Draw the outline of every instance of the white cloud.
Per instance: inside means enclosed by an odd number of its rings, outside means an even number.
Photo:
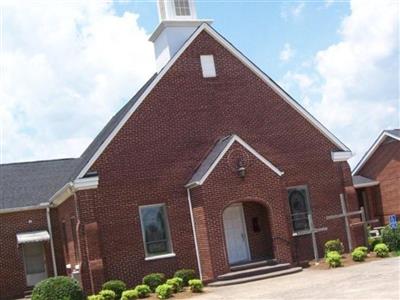
[[[281,10],[281,16],[284,20],[288,20],[294,18],[294,19],[299,17],[302,13],[305,6],[305,2],[304,1],[300,1],[296,4],[284,5]]]
[[[314,64],[315,70],[320,79],[318,86],[319,97],[312,96],[313,101],[307,102],[307,108],[325,125],[338,135],[357,155],[352,161],[353,166],[383,129],[399,126],[399,59],[398,55],[399,47],[399,36],[398,7],[396,1],[372,1],[352,0],[351,5],[351,14],[343,20],[340,31],[341,41],[316,54]],[[303,95],[309,95],[307,81],[298,81],[298,85]]]
[[[113,9],[111,3],[86,1],[72,3],[48,1],[30,5],[9,5],[3,8],[3,49],[0,59],[2,70],[2,79],[0,83],[0,125],[2,133],[2,162],[78,156],[117,109],[132,96],[135,92],[151,75],[155,71],[152,45],[147,40],[147,33],[137,25],[138,15],[126,12],[122,16],[118,16]]]
[[[289,43],[285,43],[285,44],[279,55],[279,59],[282,61],[286,62],[288,61],[294,56],[295,52],[292,48],[290,44]]]

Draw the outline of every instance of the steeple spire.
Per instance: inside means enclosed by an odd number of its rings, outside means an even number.
[[[182,46],[190,36],[201,24],[205,22],[210,24],[213,20],[199,20],[197,17],[194,0],[158,0],[158,9],[160,22],[159,24],[149,39],[154,45],[156,59],[157,71],[160,71],[165,65]]]

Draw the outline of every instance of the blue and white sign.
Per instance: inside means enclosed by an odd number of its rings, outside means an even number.
[[[393,229],[397,228],[397,219],[396,215],[390,215],[389,218],[389,223],[391,228]]]

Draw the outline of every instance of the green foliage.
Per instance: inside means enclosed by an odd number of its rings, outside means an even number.
[[[380,237],[369,237],[368,240],[369,248],[372,252],[374,248],[377,244],[382,243],[382,238]]]
[[[137,291],[139,299],[140,298],[146,298],[151,292],[151,290],[149,286],[145,284],[141,284],[136,286],[135,289]]]
[[[165,299],[169,298],[172,295],[173,291],[173,287],[168,284],[160,284],[156,289],[157,297],[160,299]]]
[[[362,251],[364,253],[365,257],[367,256],[368,252],[368,248],[364,246],[358,246],[360,247],[356,247],[353,252],[356,251]]]
[[[116,299],[120,299],[122,294],[122,292],[126,290],[126,285],[123,281],[119,280],[111,280],[106,282],[102,285],[102,289],[105,290],[110,290],[114,292],[115,294]]]
[[[122,293],[122,296],[120,300],[136,300],[139,296],[138,297],[138,292],[135,288],[135,290],[127,290]]]
[[[183,279],[178,277],[173,277],[175,278],[169,279],[166,282],[166,283],[172,286],[173,290],[174,293],[181,292],[183,289]]]
[[[365,260],[366,254],[361,250],[355,250],[351,253],[353,261],[360,262]]]
[[[387,257],[389,254],[389,249],[387,245],[383,243],[382,243],[375,245],[374,251],[378,257]]]
[[[188,286],[189,280],[194,279],[196,276],[196,272],[192,269],[180,269],[175,272],[174,277],[177,277],[182,279],[183,280],[183,284],[184,286]]]
[[[101,299],[108,300],[114,300],[118,299],[116,297],[116,293],[114,291],[110,290],[103,290],[99,292],[99,295],[103,298]]]
[[[49,278],[38,283],[35,287],[32,294],[32,300],[51,300],[58,299],[79,300],[83,300],[84,298],[82,290],[78,282],[71,278],[63,276]]]
[[[386,244],[389,248],[391,252],[392,251],[400,250],[400,223],[399,221],[397,228],[393,229],[388,225],[381,231],[382,237],[382,242]]]
[[[104,300],[104,298],[100,295],[90,295],[92,296],[88,296],[87,299],[88,300]]]
[[[326,242],[324,246],[325,250],[325,256],[328,252],[332,251],[335,251],[339,253],[339,254],[343,254],[344,250],[344,246],[342,242],[338,239],[334,240],[330,240]]]
[[[195,293],[199,293],[203,291],[203,286],[204,288],[203,282],[199,279],[191,279],[193,280],[189,280],[189,284],[191,291]]]
[[[164,284],[166,282],[166,278],[165,274],[161,273],[151,273],[153,274],[146,275],[143,279],[143,284],[146,284],[150,288],[152,292],[154,292],[156,288],[160,285]]]
[[[341,254],[337,251],[328,251],[326,255],[326,259],[325,259],[327,263],[328,263],[330,267],[334,268],[338,267],[342,265],[341,262]]]

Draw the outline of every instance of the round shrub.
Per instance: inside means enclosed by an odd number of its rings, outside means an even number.
[[[382,237],[382,242],[388,246],[391,252],[392,251],[400,250],[400,223],[399,221],[397,228],[393,229],[388,225],[381,231]]]
[[[159,285],[156,289],[157,297],[160,299],[166,299],[168,298],[172,295],[173,291],[173,287],[167,284],[161,284],[163,285]]]
[[[151,292],[151,290],[148,285],[144,284],[140,285],[137,285],[135,288],[136,292],[137,291],[139,299],[140,298],[146,298]]]
[[[114,300],[118,299],[116,297],[116,293],[114,291],[110,290],[103,290],[99,292],[99,294],[102,298],[102,300],[104,299],[105,300]]]
[[[353,261],[360,262],[365,260],[365,253],[363,251],[359,250],[355,250],[351,253]]]
[[[181,292],[183,289],[183,279],[182,279],[178,277],[173,277],[175,278],[169,279],[165,283],[171,285],[174,293]]]
[[[183,284],[184,286],[188,286],[188,284],[189,280],[194,279],[196,276],[196,272],[192,269],[181,269],[177,271],[176,271],[174,275],[174,277],[177,277],[182,279],[183,280]]]
[[[90,295],[92,296],[88,296],[87,299],[88,300],[104,300],[104,298],[100,295]]]
[[[161,273],[151,273],[153,274],[146,275],[143,279],[143,284],[146,284],[150,288],[152,292],[154,292],[156,288],[160,285],[165,283],[166,282],[166,278],[165,274]]]
[[[372,252],[373,251],[375,246],[380,243],[382,243],[382,238],[380,237],[369,237],[368,240],[369,248]]]
[[[203,288],[204,286],[201,280],[199,279],[191,279],[193,280],[189,280],[189,282],[190,290],[195,293],[198,293],[203,291]]]
[[[51,300],[58,299],[79,300],[83,300],[84,298],[82,290],[78,282],[74,279],[68,277],[62,276],[55,277],[49,278],[38,283],[35,287],[32,293],[32,300]]]
[[[375,245],[374,251],[378,257],[387,257],[389,254],[389,249],[386,244],[382,243]]]
[[[341,255],[339,252],[335,251],[328,251],[326,255],[326,261],[329,265],[330,267],[335,268],[341,266]]]
[[[368,248],[364,246],[358,246],[360,247],[357,247],[353,250],[356,251],[362,251],[364,253],[365,257],[367,256],[368,252]]]
[[[126,285],[123,281],[119,280],[112,280],[105,282],[102,286],[102,290],[110,290],[114,292],[115,294],[116,299],[120,299],[122,294],[122,292],[126,290]]]
[[[120,300],[136,300],[139,296],[138,297],[138,292],[135,288],[135,290],[127,290],[122,293],[122,296]]]
[[[326,254],[331,251],[335,251],[339,253],[339,254],[343,254],[344,250],[344,246],[342,242],[338,239],[334,240],[330,240],[326,242],[324,246],[325,250],[325,254]]]

